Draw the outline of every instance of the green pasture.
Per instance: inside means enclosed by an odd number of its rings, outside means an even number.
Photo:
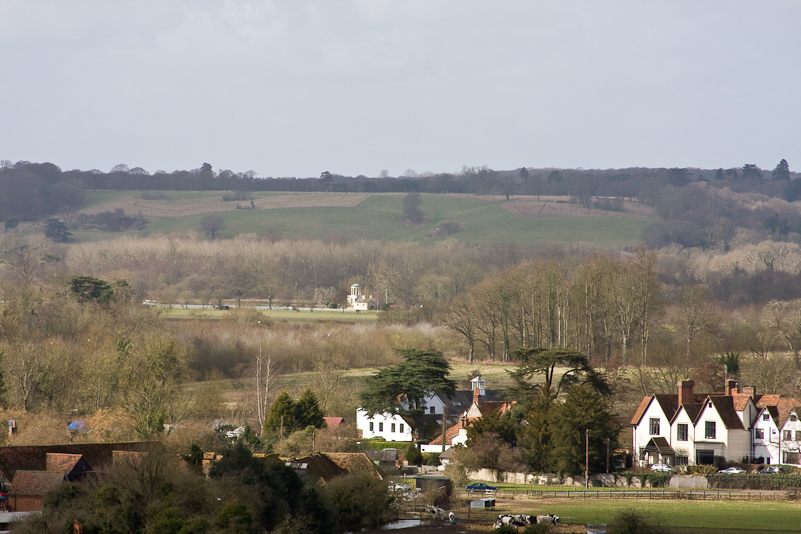
[[[280,235],[289,239],[318,238],[324,239],[375,240],[398,242],[410,241],[433,244],[449,238],[482,246],[513,241],[525,246],[553,243],[583,243],[600,247],[619,247],[637,242],[642,229],[649,223],[648,219],[632,216],[614,217],[576,217],[572,216],[516,218],[503,209],[504,200],[493,201],[436,194],[424,194],[422,206],[426,223],[418,228],[402,222],[403,194],[375,194],[355,207],[331,207],[242,210],[215,212],[226,222],[225,237],[245,233]],[[177,217],[150,218],[150,225],[138,235],[146,236],[198,230],[198,223],[205,214]],[[87,204],[95,205],[112,200],[131,202],[130,212],[135,213],[139,192],[87,192]],[[222,192],[171,192],[165,192],[168,200],[180,201],[221,196]],[[464,228],[459,232],[449,236],[427,237],[445,221],[460,223]],[[74,232],[77,241],[105,238],[101,232]]]
[[[312,311],[304,310],[261,310],[268,319],[274,322],[297,323],[330,322],[341,322],[367,324],[376,323],[378,312],[373,311],[359,312],[343,312],[342,310],[326,309]],[[218,320],[223,318],[228,311],[211,308],[201,309],[187,309],[179,307],[161,308],[162,317],[173,319]]]
[[[635,510],[657,524],[682,532],[704,532],[708,533],[727,532],[798,532],[801,528],[801,503],[785,501],[728,501],[652,500],[566,499],[544,500],[535,499],[527,501],[514,501],[511,506],[498,507],[494,514],[509,512],[533,514],[556,514],[566,523],[580,524],[597,523],[610,523],[620,511]]]

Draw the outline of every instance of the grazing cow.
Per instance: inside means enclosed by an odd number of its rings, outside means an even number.
[[[536,523],[536,518],[526,514],[518,514],[513,516],[516,526],[522,526],[534,524]]]
[[[558,516],[551,514],[547,515],[536,515],[536,524],[542,523],[546,524],[559,525],[560,523],[560,519]]]

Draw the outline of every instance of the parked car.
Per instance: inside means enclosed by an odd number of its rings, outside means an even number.
[[[650,466],[651,470],[661,472],[672,472],[673,468],[667,464],[657,463],[658,464],[653,464]]]
[[[494,493],[498,491],[498,488],[484,483],[474,483],[466,486],[466,490],[470,493]]]
[[[763,467],[756,472],[759,474],[776,474],[780,473],[780,470],[778,466],[767,466]]]
[[[390,491],[395,492],[406,492],[411,491],[411,487],[407,485],[399,483],[391,483],[389,486]]]
[[[747,472],[746,470],[738,467],[730,467],[726,469],[724,469],[719,471],[719,473],[726,474],[742,474]]]

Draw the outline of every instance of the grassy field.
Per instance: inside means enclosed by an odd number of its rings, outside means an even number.
[[[516,513],[542,514],[551,513],[560,516],[563,522],[576,524],[599,523],[609,524],[620,511],[635,510],[662,526],[682,532],[700,532],[713,533],[722,532],[798,532],[801,527],[801,503],[785,501],[736,501],[638,500],[622,501],[603,499],[593,500],[563,499],[546,500],[537,499],[499,502],[495,515],[509,511]]]
[[[299,323],[328,322],[338,322],[368,324],[374,324],[377,320],[378,312],[373,311],[359,312],[343,312],[342,310],[323,309],[314,311],[302,310],[261,310],[272,322]],[[186,309],[177,307],[163,309],[163,317],[170,319],[218,320],[224,317],[227,311],[210,308],[202,309]]]
[[[243,233],[279,236],[291,239],[311,238],[380,240],[398,242],[412,241],[431,244],[450,238],[483,246],[495,243],[515,241],[521,245],[537,245],[551,243],[584,243],[600,247],[619,247],[637,242],[641,231],[651,220],[640,215],[602,216],[596,217],[569,215],[529,217],[515,217],[503,207],[518,200],[514,197],[510,199],[431,194],[423,195],[422,209],[426,220],[425,225],[414,227],[401,222],[403,194],[342,194],[326,196],[320,193],[292,194],[256,194],[255,201],[257,209],[235,209],[237,202],[221,202],[221,192],[166,192],[165,200],[145,201],[135,192],[87,192],[87,212],[94,212],[121,207],[131,214],[142,212],[152,222],[139,236],[197,231],[199,219],[212,212],[222,217],[226,224],[225,235],[231,236]],[[120,235],[103,232],[75,230],[74,234],[77,241],[96,240]],[[436,228],[446,221],[459,223],[463,230],[449,236],[432,235]],[[249,204],[245,201],[238,203],[246,208]]]

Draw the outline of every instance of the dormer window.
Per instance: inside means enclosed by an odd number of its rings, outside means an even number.
[[[770,419],[770,414],[766,412],[762,414],[762,420],[765,421],[769,421]]]

